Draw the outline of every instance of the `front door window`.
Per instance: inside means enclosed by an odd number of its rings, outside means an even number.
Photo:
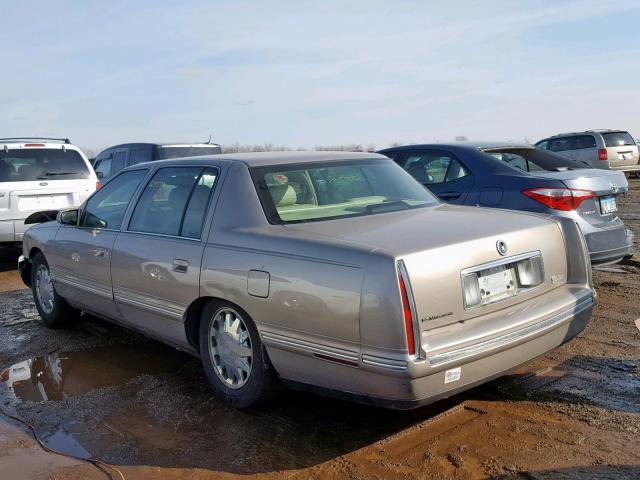
[[[82,212],[79,226],[89,228],[120,229],[121,223],[128,205],[133,195],[143,179],[146,176],[147,170],[135,170],[125,172],[112,180],[94,194],[87,202]]]

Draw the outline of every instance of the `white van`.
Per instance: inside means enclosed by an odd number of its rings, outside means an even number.
[[[24,224],[24,220],[32,213],[45,210],[59,210],[78,206],[99,187],[99,182],[88,160],[79,148],[71,144],[68,139],[36,138],[0,138],[0,243],[21,241],[25,230],[30,226]]]

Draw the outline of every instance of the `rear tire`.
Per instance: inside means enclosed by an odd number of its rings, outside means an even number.
[[[201,316],[199,336],[200,354],[206,375],[217,396],[226,403],[237,408],[243,408],[262,403],[272,398],[277,391],[279,383],[276,373],[272,366],[254,323],[248,314],[236,305],[222,301],[210,301],[204,309]]]
[[[35,304],[45,326],[49,328],[58,328],[69,325],[79,317],[80,311],[70,306],[65,299],[58,295],[52,282],[48,264],[45,257],[42,253],[38,253],[33,258],[31,268],[31,286]]]

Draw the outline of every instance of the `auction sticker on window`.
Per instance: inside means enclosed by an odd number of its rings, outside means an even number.
[[[461,376],[461,367],[458,367],[453,369],[447,370],[445,372],[445,378],[444,382],[445,384],[453,382],[460,380]]]

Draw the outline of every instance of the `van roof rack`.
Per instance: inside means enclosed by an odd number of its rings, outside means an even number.
[[[12,137],[8,138],[0,138],[0,142],[9,141],[16,141],[33,140],[37,140],[42,141],[40,140],[56,141],[61,142],[65,144],[69,144],[71,143],[69,139],[67,138],[61,138],[41,137]]]

